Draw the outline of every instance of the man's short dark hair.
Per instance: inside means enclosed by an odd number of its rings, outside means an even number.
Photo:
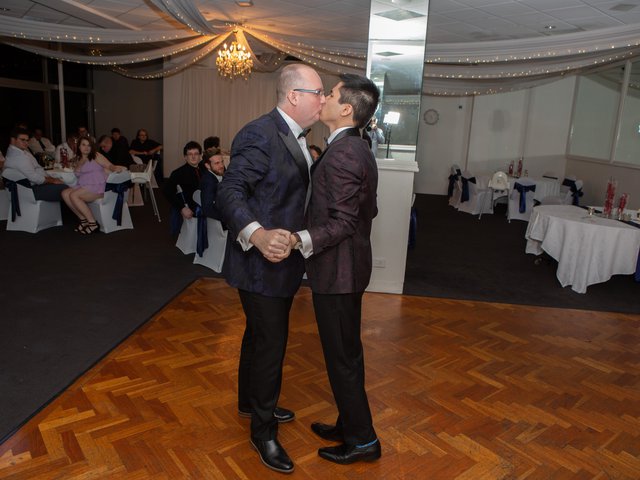
[[[188,150],[197,149],[200,155],[201,153],[202,155],[202,148],[200,144],[198,142],[194,141],[190,141],[184,146],[183,151],[183,155],[187,155]]]
[[[119,128],[115,127],[111,129],[111,134],[116,133],[122,134],[121,133],[121,132]]]
[[[340,104],[350,104],[353,108],[353,118],[358,128],[364,128],[375,112],[378,105],[380,94],[378,87],[368,78],[360,75],[344,73],[340,75],[340,79],[343,84],[340,89]]]
[[[216,136],[210,136],[206,138],[205,138],[203,142],[203,146],[204,150],[207,150],[211,148],[219,148],[220,146],[220,138]]]
[[[19,135],[25,135],[30,136],[30,132],[25,128],[21,127],[15,127],[11,130],[10,137],[13,138],[17,139]]]

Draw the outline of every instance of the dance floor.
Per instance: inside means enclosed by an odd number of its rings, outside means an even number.
[[[322,357],[309,290],[303,287],[294,301],[280,405],[296,410],[297,420],[280,426],[279,438],[297,466],[290,478],[303,479],[546,479],[640,479],[640,367],[636,345],[640,344],[640,316],[632,315],[384,294],[365,293],[363,309],[363,330],[369,399],[384,453],[378,463],[338,466],[318,458],[316,450],[325,444],[308,429],[312,421],[332,422],[336,415]],[[0,479],[77,479],[100,478],[154,479],[247,479],[284,478],[264,467],[248,442],[249,421],[236,415],[236,386],[238,352],[243,329],[243,316],[237,293],[218,278],[196,281],[0,446]]]

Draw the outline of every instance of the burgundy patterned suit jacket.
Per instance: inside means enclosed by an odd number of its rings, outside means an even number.
[[[376,161],[366,141],[361,138],[358,129],[352,128],[339,133],[323,154],[311,167],[312,192],[305,218],[305,225],[311,236],[314,254],[306,260],[306,271],[313,292],[323,294],[338,294],[360,292],[364,291],[370,280],[372,268],[372,255],[370,239],[372,221],[377,213],[376,195],[378,176]]]

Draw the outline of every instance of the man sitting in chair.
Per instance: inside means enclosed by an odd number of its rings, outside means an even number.
[[[27,178],[32,184],[35,200],[58,201],[61,199],[61,192],[68,187],[61,180],[47,176],[43,167],[39,165],[35,158],[28,149],[29,133],[25,128],[17,127],[12,130],[10,137],[10,144],[8,148],[5,162],[4,171],[14,170],[19,172]]]
[[[190,141],[184,146],[183,151],[185,164],[173,171],[163,186],[164,195],[172,206],[171,221],[171,231],[175,236],[179,233],[183,220],[193,218],[196,210],[196,205],[192,197],[194,192],[200,188],[200,181],[203,173],[200,169],[199,164],[202,158],[202,148],[198,142]]]
[[[217,189],[219,183],[222,179],[225,169],[222,154],[219,148],[213,148],[207,150],[204,155],[203,165],[206,169],[202,171],[202,176],[200,184],[202,208],[205,215],[210,218],[222,221],[221,214],[216,205]]]

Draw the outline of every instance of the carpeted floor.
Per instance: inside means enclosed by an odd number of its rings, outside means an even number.
[[[638,299],[640,283],[635,283],[632,275],[617,275],[605,283],[589,286],[586,294],[575,293],[570,287],[562,288],[556,277],[557,263],[546,255],[540,265],[534,264],[535,256],[525,254],[527,222],[514,220],[507,223],[505,206],[498,205],[494,215],[484,215],[479,221],[477,216],[460,212],[449,206],[445,196],[418,194],[414,203],[418,216],[418,223],[416,247],[408,251],[404,294],[506,303],[629,313],[640,313],[640,303]]]
[[[64,226],[45,230],[36,234],[6,231],[6,222],[0,222],[0,242],[2,246],[3,286],[0,292],[1,317],[0,360],[0,440],[4,438],[118,344],[188,285],[201,275],[216,276],[211,270],[191,263],[193,257],[182,255],[169,234],[168,205],[159,197],[163,222],[157,223],[148,200],[145,206],[130,208],[135,229],[86,237],[72,231],[75,225],[71,212],[63,210]]]
[[[135,230],[85,237],[73,232],[74,220],[67,210],[63,215],[66,225],[34,234],[6,231],[5,222],[0,222],[0,242],[2,246],[3,286],[0,290],[0,365],[0,442],[148,319],[185,287],[201,276],[219,276],[210,270],[192,263],[192,256],[183,256],[168,233],[168,205],[159,197],[163,223],[155,221],[149,202],[143,207],[130,208]],[[415,203],[418,213],[417,246],[408,253],[405,294],[635,313],[639,313],[638,288],[629,276],[616,277],[607,283],[590,287],[586,296],[560,287],[555,277],[555,267],[551,261],[535,267],[533,257],[524,254],[524,221],[508,223],[503,215],[486,215],[482,219],[458,212],[447,206],[445,196],[418,195]]]

